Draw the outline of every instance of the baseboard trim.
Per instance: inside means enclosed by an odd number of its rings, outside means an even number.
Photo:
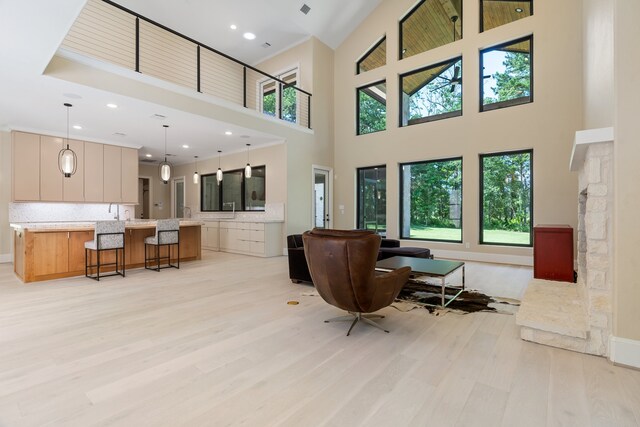
[[[12,256],[9,252],[8,254],[0,254],[0,263],[12,263]]]
[[[610,353],[609,357],[612,362],[616,364],[637,368],[640,368],[640,341],[620,337],[610,336]]]
[[[516,265],[529,266],[533,266],[533,256],[506,255],[504,254],[480,253],[476,252],[454,251],[437,249],[432,251],[436,259],[441,258],[454,259],[466,261],[474,261]]]

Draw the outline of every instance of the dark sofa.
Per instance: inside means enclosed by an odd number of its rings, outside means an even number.
[[[312,283],[311,277],[305,256],[303,243],[301,233],[287,236],[289,275],[292,282],[297,283],[305,282]],[[433,258],[429,249],[413,247],[400,247],[400,240],[382,238],[377,260],[381,260],[396,256],[405,256],[423,258]]]

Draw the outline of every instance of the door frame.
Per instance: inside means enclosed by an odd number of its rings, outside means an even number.
[[[184,207],[186,207],[186,176],[177,176],[171,179],[171,218],[177,218],[176,213],[177,215],[176,208],[176,203],[175,186],[177,181],[182,181],[183,185],[183,218],[184,216]]]
[[[329,214],[329,219],[326,228],[333,228],[333,168],[320,165],[312,164],[311,173],[311,222],[312,228],[315,227],[315,199],[314,195],[315,189],[315,174],[317,170],[328,172],[328,180],[327,185],[328,189],[327,194],[327,199],[325,202],[326,207]]]
[[[149,219],[153,219],[154,215],[153,214],[154,207],[153,196],[153,183],[154,177],[150,176],[146,176],[140,175],[137,177],[140,179],[148,179],[149,183],[149,192],[148,196],[149,200],[149,204],[148,208],[149,210],[148,215]],[[143,205],[143,200],[139,200],[139,204]]]

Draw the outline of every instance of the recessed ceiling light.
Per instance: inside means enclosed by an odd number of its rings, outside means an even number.
[[[82,128],[82,126],[78,125],[73,125],[72,127],[77,130],[81,130]]]
[[[183,146],[182,144],[182,148],[186,149],[189,148],[189,145],[184,144]]]
[[[232,132],[230,131],[225,131],[225,135],[232,135]]]
[[[523,11],[523,9],[518,7],[519,8],[515,8],[515,11],[518,13],[522,13]]]
[[[230,27],[230,29],[235,30],[237,29],[237,26],[235,24],[231,24]]]
[[[151,154],[147,154],[145,155],[147,158],[151,158],[153,156]]]
[[[247,32],[243,34],[243,37],[248,40],[254,40],[256,37],[256,35],[250,32]]]
[[[107,107],[113,109],[114,109],[118,108],[117,104],[111,103],[106,104]]]

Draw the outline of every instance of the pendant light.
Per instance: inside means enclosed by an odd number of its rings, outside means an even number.
[[[164,153],[165,153],[164,161],[159,164],[159,175],[164,184],[167,184],[171,176],[171,164],[167,160],[167,129],[170,125],[162,125],[165,129],[165,149]]]
[[[223,172],[220,167],[220,156],[222,151],[220,150],[218,150],[219,158],[219,166],[216,174],[216,178],[219,186],[223,179]]]
[[[195,171],[193,175],[193,182],[194,184],[198,184],[199,182],[199,175],[197,171],[197,160],[198,156],[194,156],[195,158]]]
[[[252,172],[251,167],[249,161],[249,148],[251,144],[246,144],[247,148],[247,166],[246,164],[244,175],[245,173],[245,178],[251,178],[251,174]]]
[[[62,104],[67,108],[67,131],[66,148],[64,148],[59,152],[58,159],[58,166],[60,171],[65,178],[69,178],[76,172],[77,168],[77,157],[75,152],[69,148],[69,110],[72,104],[67,103]]]

